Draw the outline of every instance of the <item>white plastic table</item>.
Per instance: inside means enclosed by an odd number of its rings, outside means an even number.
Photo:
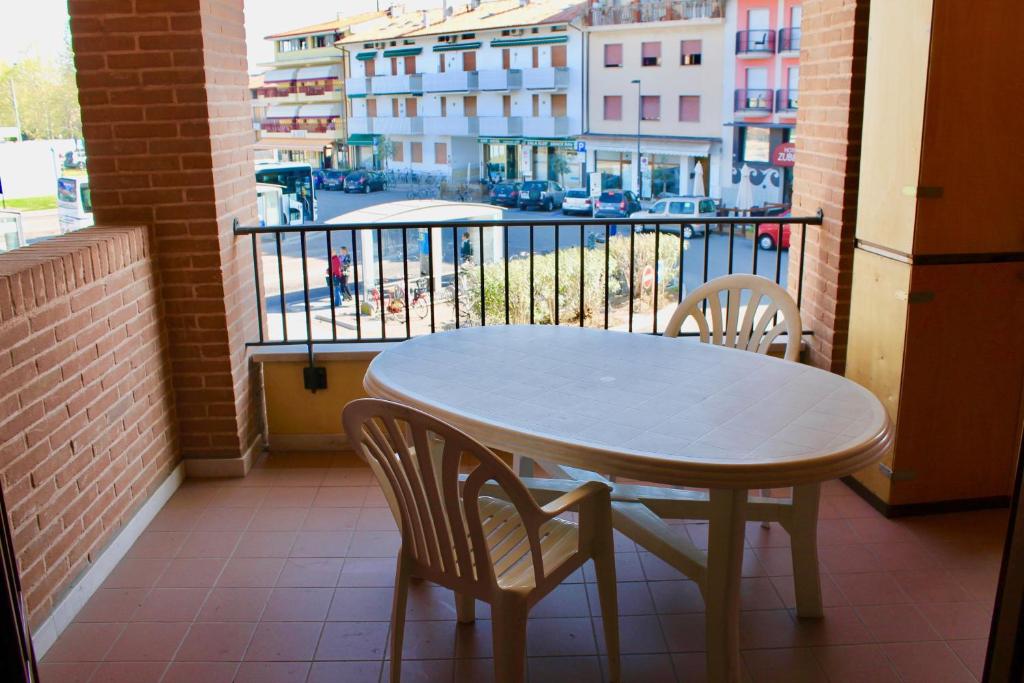
[[[670,486],[709,488],[708,493],[653,486],[613,484],[613,514],[617,529],[687,574],[702,588],[706,604],[708,675],[714,681],[739,681],[739,634],[740,578],[746,520],[779,521],[791,533],[798,614],[807,617],[822,616],[815,537],[820,482],[854,472],[880,459],[891,444],[892,428],[884,407],[871,392],[838,375],[777,358],[679,339],[572,327],[536,325],[477,327],[419,337],[394,345],[372,360],[363,382],[368,394],[414,406],[460,427],[487,445],[546,463],[545,468],[573,478],[600,478],[599,473]],[[661,520],[670,517],[709,520],[708,551],[700,551]],[[554,496],[575,482],[529,479],[537,496]],[[794,486],[792,499],[749,498],[749,490]]]

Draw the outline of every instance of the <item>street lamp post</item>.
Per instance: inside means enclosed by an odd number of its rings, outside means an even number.
[[[637,143],[636,158],[637,196],[642,195],[642,186],[641,163],[640,157],[642,109],[641,80],[635,79],[630,82],[637,86],[637,101],[638,105],[637,120],[637,124],[636,145]]]

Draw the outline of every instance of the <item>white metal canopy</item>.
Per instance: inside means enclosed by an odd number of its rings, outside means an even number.
[[[454,202],[441,200],[408,200],[385,203],[367,207],[346,213],[328,220],[326,224],[359,224],[409,222],[442,223],[450,221],[500,220],[505,209],[501,207],[477,203]]]

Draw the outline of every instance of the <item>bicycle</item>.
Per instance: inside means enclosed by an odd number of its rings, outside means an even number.
[[[438,192],[436,189],[429,187],[425,187],[421,188],[414,188],[409,190],[406,194],[406,198],[411,200],[416,199],[430,199],[438,197]]]

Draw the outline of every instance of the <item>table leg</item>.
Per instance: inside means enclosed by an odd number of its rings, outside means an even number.
[[[513,454],[513,464],[512,469],[519,477],[534,477],[534,460],[530,457],[518,454]]]
[[[739,628],[740,598],[740,581],[743,557],[747,490],[711,489],[710,494],[710,508],[706,584],[705,589],[708,680],[724,683],[733,683],[740,681]]]
[[[792,502],[792,514],[790,527],[793,574],[797,611],[798,617],[809,618],[819,618],[823,616],[820,579],[817,548],[817,529],[820,483],[814,483],[794,487]]]

